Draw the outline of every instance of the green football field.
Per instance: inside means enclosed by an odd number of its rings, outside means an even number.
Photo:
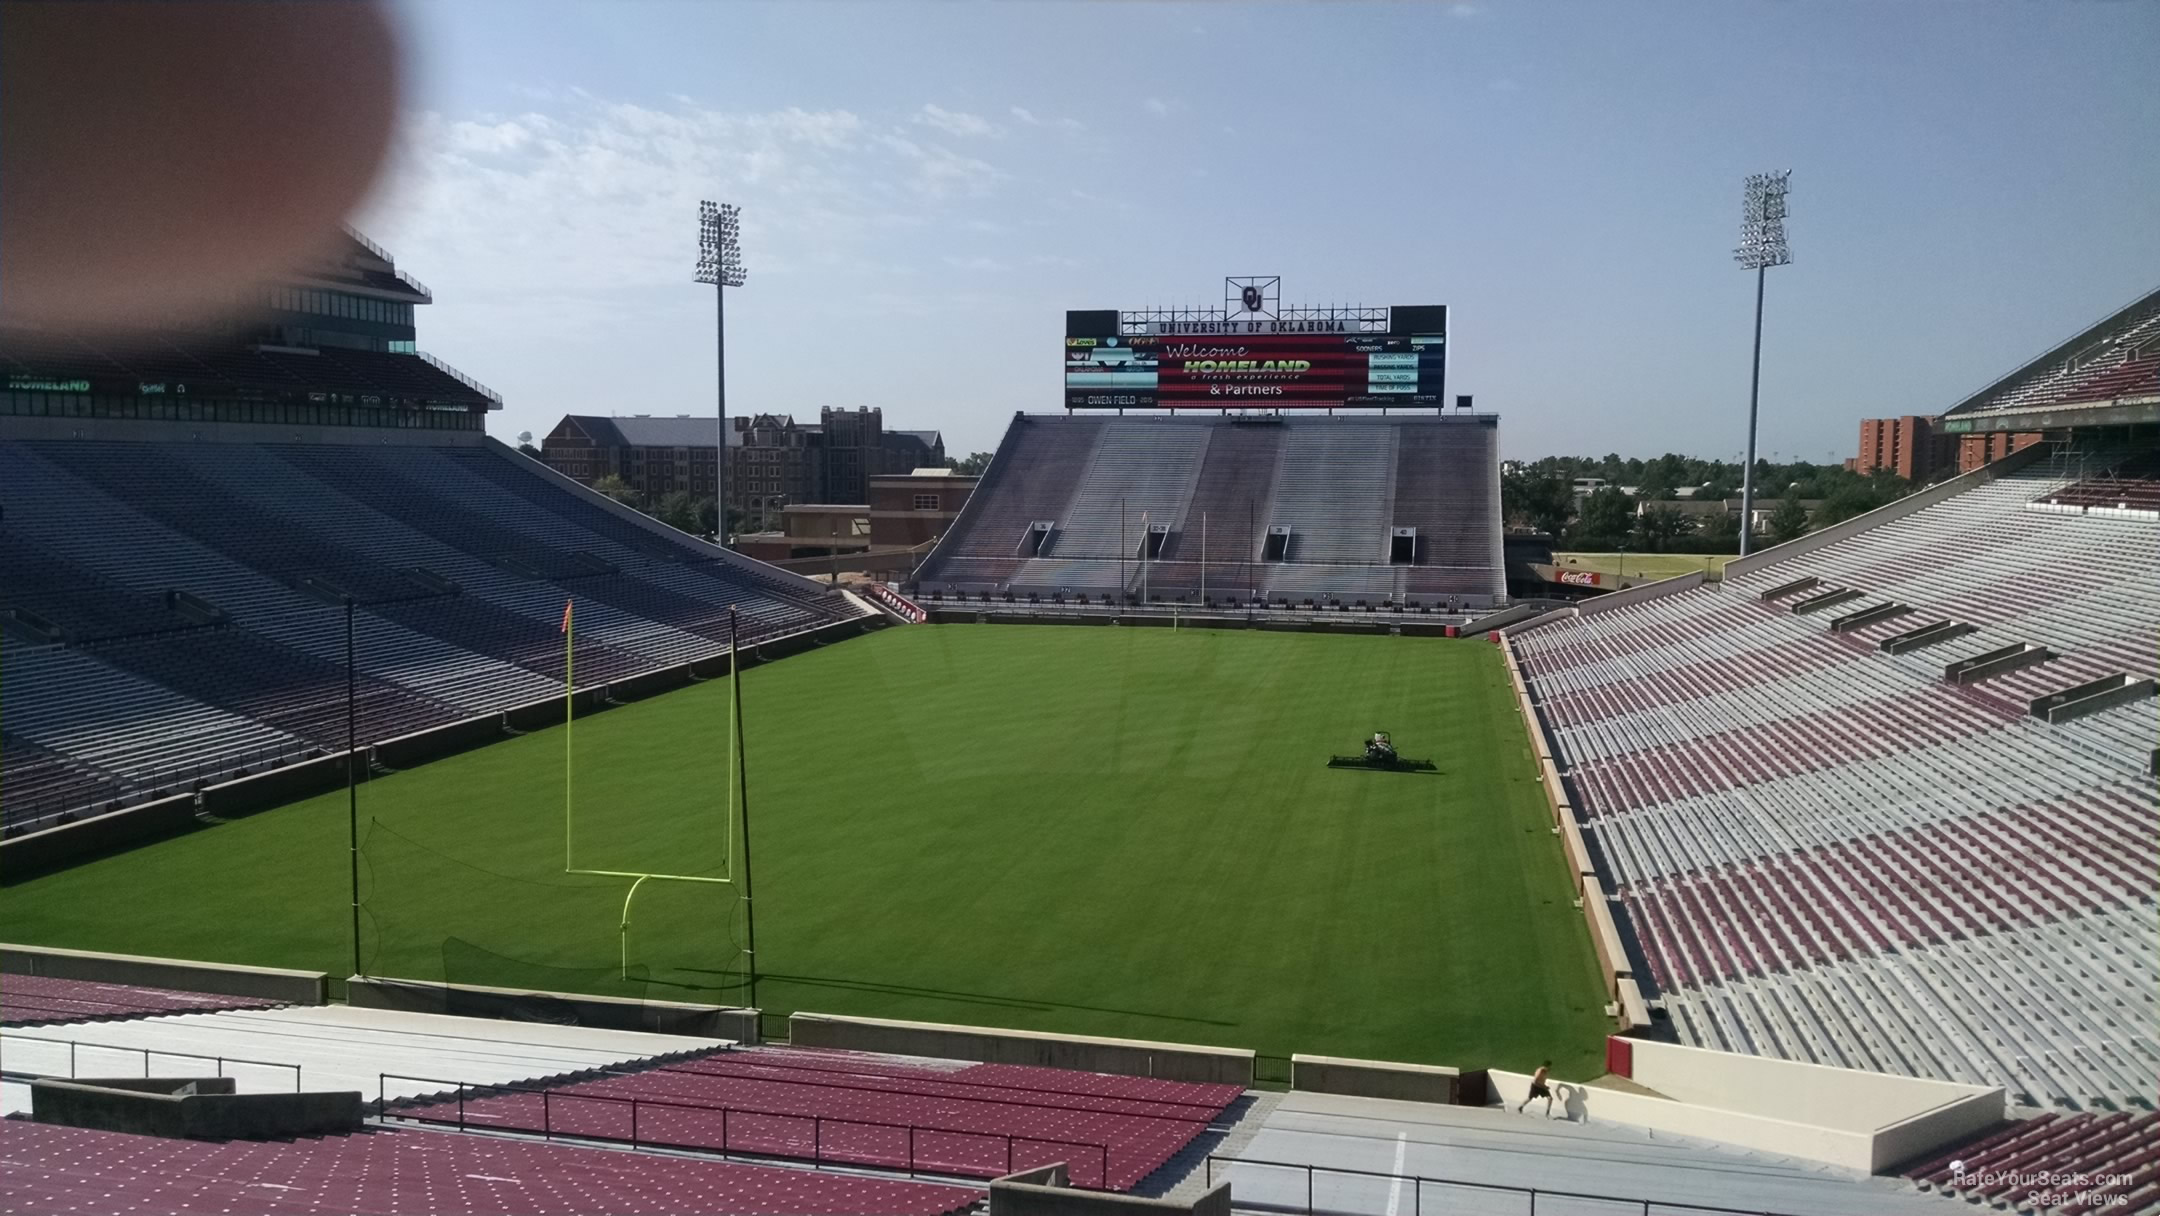
[[[1550,1057],[1564,1076],[1601,1072],[1604,996],[1497,649],[1484,641],[1156,628],[944,625],[888,629],[749,670],[743,683],[760,1004],[769,1011],[813,1010],[1448,1064],[1524,1068]],[[637,888],[627,945],[633,981],[621,980],[623,902],[632,879],[565,873],[564,731],[558,726],[366,783],[360,790],[363,969],[372,974],[741,1003],[745,909],[739,886],[655,879]],[[323,970],[339,978],[352,970],[346,796],[340,791],[0,889],[0,936],[21,942]],[[741,846],[728,840],[727,682],[721,679],[577,721],[568,843],[577,869],[715,877],[741,873]],[[1328,770],[1330,752],[1352,753],[1373,729],[1389,730],[1404,757],[1435,761],[1436,775]]]

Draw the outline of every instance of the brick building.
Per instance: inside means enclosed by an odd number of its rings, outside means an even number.
[[[1993,432],[1957,436],[1957,467],[1959,472],[1969,472],[2041,441],[2044,435],[2036,432]]]
[[[973,492],[979,479],[940,468],[923,468],[904,475],[881,476],[870,479],[869,513],[872,544],[878,547],[913,547],[943,535],[951,526]]]
[[[887,431],[879,408],[825,409],[816,425],[799,423],[789,414],[759,413],[728,418],[727,497],[731,506],[755,521],[776,522],[784,506],[807,503],[868,503],[870,478],[945,463],[945,449],[937,431]],[[615,417],[568,415],[541,441],[542,459],[558,471],[587,484],[610,474],[620,476],[646,503],[679,489],[702,497],[715,495],[718,430],[715,418],[684,415]]]
[[[627,417],[568,415],[541,440],[542,460],[556,471],[588,485],[613,473],[641,496],[651,501],[679,489],[702,497],[714,495],[718,428],[714,417],[636,415]]]
[[[872,477],[945,463],[945,449],[938,431],[889,431],[884,428],[881,410],[875,408],[837,409],[821,408],[818,425],[799,424],[789,415],[762,414],[732,419],[729,497],[736,506],[750,516],[776,519],[780,508],[797,503],[862,504],[869,502],[869,482]]]
[[[1905,416],[1896,418],[1866,419],[1860,423],[1859,455],[1844,462],[1847,468],[1865,475],[1883,470],[1923,484],[1951,471],[1965,473],[2041,440],[2039,433],[2004,433],[1960,436],[1946,430],[1937,416]]]
[[[1878,472],[1889,472],[1916,482],[1928,481],[1955,461],[1957,445],[1955,437],[1939,432],[1934,417],[1909,415],[1895,418],[1866,419],[1861,422],[1858,456],[1847,466],[1862,475]]]

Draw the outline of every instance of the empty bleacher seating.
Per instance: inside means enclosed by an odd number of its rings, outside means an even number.
[[[1114,600],[1146,590],[1151,599],[1190,600],[1205,584],[1209,597],[1490,606],[1504,594],[1500,557],[1496,431],[1491,419],[1362,415],[1330,418],[1094,417],[1016,417],[986,476],[961,517],[914,577],[925,594],[976,595],[985,592]],[[1399,526],[1417,529],[1410,561],[1395,563],[1390,532]],[[1028,527],[1039,520],[1056,525],[1041,554],[1026,553]],[[1144,529],[1168,527],[1153,561],[1138,561]],[[1269,527],[1287,527],[1289,540],[1279,554],[1265,548]]]
[[[2085,477],[2049,495],[2042,502],[2048,506],[2083,510],[2097,508],[2160,513],[2160,454],[2149,453]]]
[[[2152,1108],[2160,1048],[2153,1031],[2160,822],[2149,764],[2155,705],[2149,698],[2058,727],[2028,715],[2031,699],[2111,671],[2152,675],[2160,596],[2148,559],[2160,541],[2152,519],[2028,510],[2065,486],[2061,463],[2046,460],[1859,532],[1705,586],[1540,625],[1509,636],[1594,857],[1639,950],[1640,964],[1683,1042],[1831,1064],[2003,1085],[2018,1103],[2071,1109]],[[1944,666],[2017,640],[2044,644],[2059,657],[1966,686],[1944,683]],[[1976,630],[1938,646],[1893,655],[1878,648],[1883,639],[1939,618],[1974,622]],[[1863,593],[1829,613],[1794,616],[1787,605],[1834,588]],[[1838,633],[1831,618],[1895,601],[1914,610]]]
[[[1951,414],[1987,413],[2097,403],[2160,394],[2160,291],[2155,291],[2121,310],[2087,332],[1996,382],[1952,409]]]
[[[271,1008],[280,1003],[269,999],[181,991],[130,984],[101,982],[48,976],[11,974],[0,988],[0,1025],[21,1026],[129,1018],[185,1012]]]
[[[2145,1216],[2160,1208],[2160,1114],[2044,1114],[2014,1121],[1899,1170],[1926,1191],[2015,1211],[2047,1211],[2069,1216],[2106,1212]]]
[[[981,1190],[937,1184],[422,1130],[375,1131],[288,1140],[189,1141],[4,1119],[0,1124],[0,1149],[9,1165],[0,1187],[12,1211],[127,1211],[212,1216],[265,1216],[301,1212],[363,1212],[397,1216],[450,1213],[478,1216],[610,1213],[752,1216],[816,1213],[825,1216],[932,1216],[974,1208],[983,1199]]]
[[[805,580],[755,565],[642,518],[622,515],[503,446],[325,445],[16,440],[0,442],[0,614],[10,632],[1,818],[15,831],[343,748],[345,736],[345,596],[353,599],[359,728],[364,743],[560,695],[564,669],[559,623],[566,598],[579,603],[576,671],[581,684],[598,684],[725,651],[729,609],[740,611],[740,637],[750,644],[863,614],[860,605]],[[18,365],[35,356],[36,345],[8,348]]]
[[[650,1068],[542,1087],[429,1095],[389,1109],[397,1118],[640,1143],[986,1178],[1059,1160],[1067,1163],[1076,1186],[1128,1191],[1184,1148],[1239,1096],[1240,1088],[1007,1065],[945,1065],[840,1051],[765,1048],[721,1051]]]

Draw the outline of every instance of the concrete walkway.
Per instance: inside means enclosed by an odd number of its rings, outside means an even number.
[[[1814,1164],[1620,1126],[1584,1125],[1503,1110],[1291,1093],[1277,1105],[1229,1170],[1236,1207],[1305,1211],[1309,1180],[1304,1170],[1250,1164],[1271,1161],[1449,1180],[1424,1183],[1314,1172],[1309,1185],[1314,1209],[1374,1216],[1418,1216],[1445,1211],[1503,1215],[1533,1211],[1527,1190],[1484,1189],[1479,1186],[1563,1191],[1610,1198],[1597,1201],[1538,1194],[1536,1216],[1605,1216],[1642,1211],[1642,1199],[1722,1207],[1783,1216],[1945,1216],[1952,1201],[1918,1192],[1907,1182],[1857,1176]]]

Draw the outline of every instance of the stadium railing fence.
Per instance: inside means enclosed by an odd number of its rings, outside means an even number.
[[[1614,1212],[1653,1216],[1659,1213],[1687,1213],[1702,1216],[1795,1216],[1769,1209],[1728,1207],[1421,1176],[1318,1165],[1209,1155],[1204,1159],[1204,1186],[1214,1187],[1218,1171],[1231,1181],[1232,1167],[1275,1172],[1277,1178],[1302,1174],[1303,1203],[1287,1202],[1270,1192],[1264,1197],[1240,1196],[1238,1208],[1313,1214],[1348,1210],[1339,1205],[1347,1196],[1324,1194],[1322,1184],[1333,1183],[1339,1193],[1363,1182],[1375,1187],[1399,1188],[1387,1202],[1387,1211],[1421,1216],[1428,1190],[1435,1192],[1436,1212],[1461,1211],[1459,1194],[1466,1191],[1485,1197],[1481,1212],[1501,1211],[1489,1205],[1491,1197],[1506,1195],[1518,1197],[1527,1216],[1536,1216],[1542,1197],[1554,1211],[1553,1201],[1565,1201],[1567,1211],[1580,1212],[1584,1203],[1610,1205]],[[1328,1201],[1316,1204],[1316,1195]]]
[[[923,1133],[1001,1143],[1004,1148],[1003,1174],[1044,1162],[1022,1163],[1016,1149],[1028,1145],[1088,1149],[1097,1160],[1099,1188],[1073,1182],[1074,1189],[1095,1190],[1107,1187],[1109,1146],[1102,1143],[783,1111],[775,1111],[666,1099],[573,1093],[513,1084],[479,1084],[380,1072],[378,1076],[377,1121],[396,1119],[472,1130],[538,1132],[545,1138],[628,1144],[634,1149],[650,1148],[778,1158],[852,1167],[885,1164],[858,1150],[827,1151],[825,1128],[879,1128],[905,1134],[901,1164],[912,1178],[919,1173],[967,1177],[950,1162],[925,1164],[918,1153],[918,1137]],[[811,1133],[808,1155],[785,1151],[767,1141],[754,1149],[731,1144],[730,1116],[806,1124]],[[692,1111],[719,1118],[717,1143],[671,1140],[645,1131],[652,1123],[641,1124],[641,1113],[652,1110]],[[541,1105],[539,1128],[518,1127],[500,1115],[468,1125],[468,1092],[475,1100],[513,1094],[538,1095]],[[580,1102],[628,1108],[628,1134],[609,1134],[586,1127],[574,1130],[556,1127],[557,1108],[573,1108]],[[395,1100],[387,1099],[387,1082],[392,1079],[444,1087],[434,1093]],[[455,1103],[455,1112],[425,1113]]]
[[[301,1065],[290,1063],[135,1046],[21,1033],[11,1028],[0,1032],[0,1037],[9,1042],[34,1042],[55,1045],[65,1045],[68,1049],[68,1079],[78,1079],[78,1049],[139,1055],[142,1061],[144,1079],[150,1078],[152,1058],[213,1061],[217,1069],[216,1076],[224,1077],[229,1063],[291,1071],[295,1093],[302,1091]],[[34,1079],[55,1075],[20,1069],[19,1052],[9,1071]]]

